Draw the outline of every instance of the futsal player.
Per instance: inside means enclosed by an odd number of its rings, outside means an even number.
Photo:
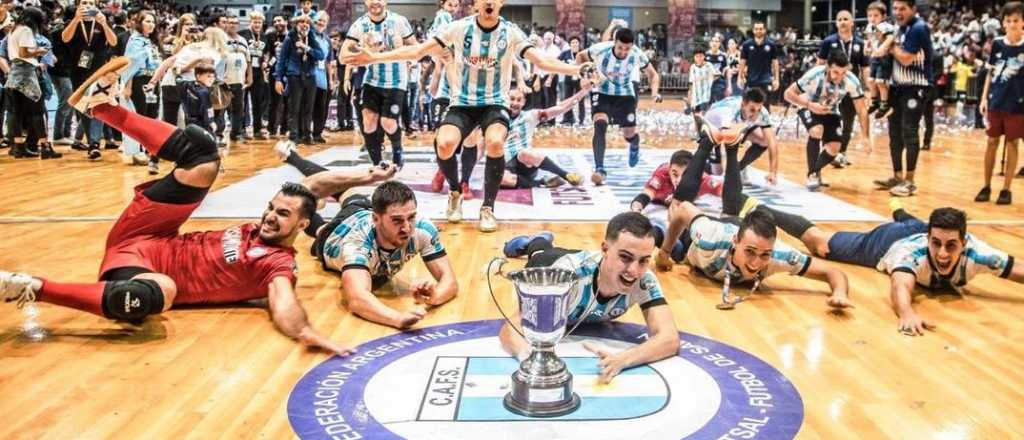
[[[532,188],[541,186],[556,187],[567,182],[574,186],[582,185],[582,178],[579,174],[566,171],[544,153],[532,148],[533,139],[538,125],[546,121],[554,121],[559,116],[569,111],[589,93],[591,83],[584,81],[582,90],[553,106],[545,109],[522,110],[526,102],[525,95],[519,89],[510,89],[509,94],[509,107],[511,119],[509,132],[505,147],[506,170],[501,185],[506,188]],[[552,173],[556,176],[546,182],[536,179],[540,169]]]
[[[509,257],[528,257],[526,267],[556,267],[574,271],[579,278],[577,302],[568,314],[568,329],[578,324],[601,323],[613,320],[623,315],[633,305],[639,306],[646,322],[649,336],[645,342],[626,350],[616,351],[586,341],[583,346],[599,357],[600,381],[607,384],[624,369],[657,361],[675,355],[679,344],[678,330],[657,278],[648,267],[654,247],[654,229],[649,219],[638,213],[628,212],[615,215],[608,224],[600,251],[573,250],[554,247],[551,233],[515,237],[505,244],[504,254]],[[515,329],[507,323],[500,329],[499,338],[503,348],[510,354],[521,360],[529,357],[531,347],[518,333],[520,317],[517,312],[511,316]]]
[[[609,123],[619,125],[623,136],[629,146],[628,166],[635,167],[639,161],[640,136],[636,130],[636,112],[638,97],[637,90],[631,79],[632,72],[636,69],[642,69],[648,77],[655,102],[661,102],[662,98],[659,92],[660,76],[642,50],[634,44],[634,32],[625,27],[615,30],[613,40],[595,44],[579,52],[576,57],[577,64],[594,63],[604,79],[598,86],[596,92],[591,94],[592,116],[594,131],[592,142],[595,166],[591,179],[595,185],[602,185],[607,177],[604,161],[606,145],[606,134]]]
[[[330,340],[312,328],[294,290],[298,274],[292,244],[315,212],[316,198],[301,185],[287,184],[271,199],[259,223],[242,224],[223,230],[180,234],[179,229],[203,200],[218,175],[219,161],[217,142],[207,130],[191,125],[182,130],[164,122],[138,115],[118,105],[117,100],[121,93],[117,77],[131,64],[127,57],[116,57],[93,73],[69,98],[68,104],[138,141],[150,155],[175,162],[175,169],[164,177],[138,186],[133,200],[121,215],[107,236],[106,249],[97,282],[79,283],[60,282],[19,273],[0,272],[0,297],[21,306],[33,300],[72,308],[119,321],[138,322],[150,315],[159,314],[175,305],[229,303],[267,297],[273,322],[282,333],[304,344],[344,355],[354,351],[348,345]]]
[[[357,54],[348,53],[343,57],[346,64],[359,65],[406,60],[415,61],[440,48],[451,52],[452,60],[446,64],[446,73],[451,81],[452,101],[435,138],[438,161],[451,189],[447,217],[450,222],[461,221],[462,195],[459,190],[458,167],[454,154],[459,144],[478,126],[483,131],[486,154],[484,196],[479,218],[479,229],[483,232],[493,232],[498,228],[494,208],[505,166],[504,147],[509,128],[508,93],[517,56],[530,62],[537,68],[556,74],[575,75],[590,80],[595,70],[593,63],[571,65],[544,55],[532,45],[518,27],[500,16],[503,0],[476,0],[477,13],[447,25],[439,34],[423,43],[386,52],[372,53],[365,48]]]

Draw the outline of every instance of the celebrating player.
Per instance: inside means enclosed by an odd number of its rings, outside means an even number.
[[[582,177],[575,173],[567,172],[543,153],[532,148],[533,139],[537,126],[546,121],[553,120],[570,110],[589,93],[590,83],[584,82],[583,90],[547,109],[522,111],[526,98],[519,89],[509,90],[509,107],[511,118],[509,133],[505,148],[506,171],[501,186],[509,188],[531,188],[543,185],[556,187],[567,182],[578,187],[582,182]],[[546,182],[541,182],[535,178],[539,170],[551,172],[557,176]]]

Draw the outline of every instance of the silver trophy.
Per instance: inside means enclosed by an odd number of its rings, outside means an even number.
[[[500,263],[498,273],[514,283],[520,308],[522,335],[532,348],[532,354],[520,363],[519,369],[512,376],[512,389],[504,398],[504,406],[512,412],[529,417],[555,417],[574,412],[580,406],[580,397],[572,391],[572,376],[565,364],[554,352],[554,347],[565,336],[568,314],[576,302],[578,294],[577,283],[579,279],[575,272],[567,269],[551,267],[532,267],[505,273],[500,272],[500,266],[507,261],[498,257],[490,263]],[[505,319],[512,324],[498,303],[491,288],[491,294]],[[490,290],[490,270],[488,270],[488,285]]]

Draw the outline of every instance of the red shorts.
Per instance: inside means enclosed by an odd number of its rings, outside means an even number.
[[[986,132],[987,136],[993,138],[1002,136],[1006,137],[1005,141],[1011,141],[1024,138],[1024,114],[1002,112],[1004,111],[989,110],[987,115],[988,125]]]
[[[135,187],[135,197],[114,225],[107,237],[106,250],[99,274],[101,280],[109,270],[124,267],[139,267],[157,271],[148,255],[154,255],[148,250],[166,246],[168,240],[178,236],[180,226],[189,218],[200,202],[189,204],[171,204],[155,202],[149,199],[142,192],[157,181],[151,181]]]

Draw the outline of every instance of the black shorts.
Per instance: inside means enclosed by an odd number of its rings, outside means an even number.
[[[532,179],[535,178],[539,171],[539,167],[530,167],[519,161],[517,157],[512,157],[511,160],[506,161],[505,166],[506,170],[514,174]]]
[[[486,132],[487,128],[494,124],[500,124],[508,128],[510,124],[510,118],[508,109],[504,106],[492,105],[487,106],[449,106],[443,118],[441,125],[453,125],[459,128],[463,139],[465,139],[475,128],[480,127],[482,131]]]
[[[349,217],[358,212],[365,210],[372,210],[371,198],[363,194],[357,194],[347,197],[341,204],[341,208],[334,218],[323,227],[322,227],[317,235],[311,248],[311,254],[317,258],[321,263],[324,269],[330,271],[323,258],[323,247],[327,239],[334,230],[344,221]]]
[[[610,125],[617,125],[623,128],[636,127],[636,116],[637,100],[635,97],[610,95],[599,93],[591,93],[592,114],[604,113],[608,116]]]
[[[886,81],[891,80],[893,68],[893,58],[890,56],[886,56],[881,58],[872,58],[870,65],[870,79],[877,81]]]
[[[385,89],[367,85],[363,87],[361,94],[360,109],[368,109],[377,113],[382,117],[393,119],[397,119],[401,116],[403,107],[406,99],[406,91],[399,89]]]
[[[705,102],[693,107],[692,107],[691,111],[694,113],[703,113],[707,111],[710,107],[711,103],[709,102]]]
[[[821,140],[824,144],[842,141],[842,121],[839,115],[832,113],[825,115],[816,114],[805,108],[798,111],[798,115],[805,127],[809,130],[813,127],[819,125],[823,126],[823,132]]]
[[[450,102],[450,98],[436,98],[431,101],[431,106],[432,108],[431,113],[434,117],[439,118],[443,117],[449,106]]]

